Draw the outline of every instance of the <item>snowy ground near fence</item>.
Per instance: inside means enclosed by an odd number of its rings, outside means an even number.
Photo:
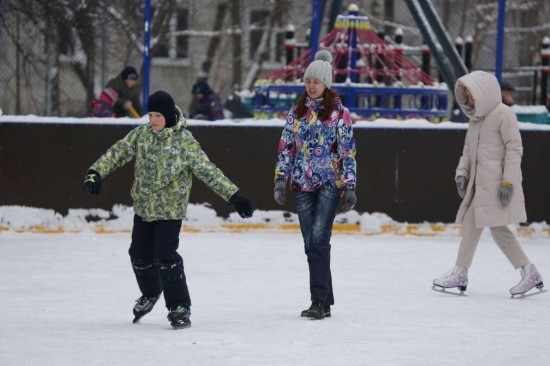
[[[109,211],[98,209],[72,209],[64,216],[52,210],[19,206],[0,206],[0,232],[7,231],[45,233],[87,232],[104,233],[131,232],[134,212],[132,207],[116,205]],[[300,232],[296,213],[284,211],[267,211],[255,210],[253,218],[241,219],[235,211],[227,218],[219,217],[208,204],[190,204],[183,225],[183,232],[205,232],[268,231],[272,232],[289,231]],[[383,235],[387,234],[438,237],[458,237],[461,233],[459,225],[440,223],[407,223],[397,222],[384,213],[359,213],[353,210],[344,214],[340,213],[336,216],[334,230],[335,234],[344,233],[353,233],[361,235]],[[520,238],[535,239],[550,239],[550,226],[545,222],[526,225],[509,225]]]
[[[183,365],[424,365],[471,365],[496,366],[524,364],[534,366],[550,365],[550,293],[522,299],[510,299],[508,289],[520,279],[487,233],[483,235],[471,271],[467,297],[439,294],[430,289],[432,279],[447,271],[453,264],[459,239],[455,237],[427,237],[380,235],[334,235],[332,239],[332,268],[336,300],[332,318],[312,322],[298,316],[309,302],[307,264],[298,232],[181,232],[179,253],[183,256],[193,302],[191,329],[170,330],[163,299],[139,324],[132,324],[131,310],[138,293],[127,255],[129,233],[99,234],[86,229],[77,233],[41,234],[8,230],[0,233],[0,365]],[[550,239],[532,238],[522,240],[525,250],[544,276],[550,276]],[[27,220],[36,219],[42,212],[26,213]],[[29,226],[21,216],[18,223]]]
[[[65,124],[115,125],[136,125],[147,123],[149,117],[145,116],[138,119],[130,118],[105,118],[91,117],[85,118],[63,117],[44,117],[33,115],[8,115],[2,116],[0,113],[0,123],[14,123]],[[468,123],[454,122],[448,121],[446,122],[434,123],[422,118],[395,119],[379,118],[373,120],[367,119],[363,120],[359,118],[354,122],[354,129],[359,128],[363,128],[432,129],[467,129]],[[212,127],[216,126],[247,127],[272,127],[283,128],[285,121],[277,118],[265,119],[247,118],[249,119],[227,119],[211,121],[188,119],[186,124],[190,127],[199,126],[207,126]],[[550,130],[550,125],[525,122],[518,122],[520,130],[533,130],[546,131]],[[528,107],[515,106],[519,112],[526,112]],[[537,106],[533,106],[536,112],[541,112]]]

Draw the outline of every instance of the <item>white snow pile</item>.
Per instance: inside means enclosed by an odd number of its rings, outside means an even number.
[[[147,123],[149,117],[145,116],[138,119],[130,118],[109,118],[89,117],[85,118],[67,117],[47,117],[32,115],[0,115],[0,123],[45,124],[75,124],[98,125],[137,125]],[[359,118],[355,121],[353,129],[432,129],[443,130],[453,129],[463,130],[467,129],[468,124],[448,121],[436,123],[420,118],[411,118],[400,120],[383,118],[379,118],[372,120]],[[243,119],[224,119],[215,121],[211,121],[188,119],[187,122],[188,127],[198,127],[202,126],[215,127],[263,127],[282,128],[285,123],[285,119],[275,118],[266,119],[247,118]],[[533,130],[546,131],[550,130],[550,124],[541,124],[526,122],[519,122],[519,126],[520,130]],[[546,106],[514,106],[515,113],[527,113],[541,113],[546,110]]]
[[[70,209],[66,217],[50,209],[16,206],[0,206],[0,232],[16,232],[53,233],[82,232],[111,233],[130,232],[133,224],[134,208],[116,204],[111,211],[100,209]],[[221,217],[207,204],[189,204],[186,218],[183,222],[182,230],[188,232],[227,232],[260,231],[276,232],[287,231],[299,232],[299,223],[296,213],[285,211],[265,211],[257,210],[252,218],[242,219],[235,211],[227,218]],[[385,235],[407,235],[423,237],[448,236],[456,237],[461,234],[459,225],[442,223],[400,223],[383,213],[360,213],[353,211],[346,213],[341,213],[336,216],[333,230],[334,234]],[[550,226],[545,222],[533,223],[527,226],[510,226],[519,236],[530,238],[550,238]]]

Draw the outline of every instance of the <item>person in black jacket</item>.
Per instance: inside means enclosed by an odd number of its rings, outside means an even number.
[[[214,92],[207,82],[202,80],[193,85],[192,92],[194,99],[189,112],[189,118],[208,120],[210,121],[223,119],[224,118],[221,100],[218,94]]]

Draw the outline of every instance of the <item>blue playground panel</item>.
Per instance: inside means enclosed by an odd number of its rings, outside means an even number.
[[[375,86],[339,84],[332,84],[331,88],[339,94],[344,104],[351,112],[363,117],[375,117],[388,116],[393,118],[400,117],[413,117],[417,116],[436,119],[443,119],[447,117],[448,97],[447,89],[428,87],[411,87]],[[282,84],[256,85],[253,101],[254,112],[272,114],[286,113],[296,102],[297,97],[304,92],[304,85],[298,84],[294,85]]]

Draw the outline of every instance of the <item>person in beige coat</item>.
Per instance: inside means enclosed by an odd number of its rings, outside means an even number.
[[[501,102],[501,91],[496,76],[482,71],[475,71],[458,79],[455,86],[455,95],[458,103],[463,111],[469,118],[469,124],[462,155],[457,166],[455,179],[459,196],[463,199],[457,214],[456,223],[462,224],[463,235],[459,248],[455,267],[448,273],[433,281],[434,289],[459,288],[461,293],[465,291],[468,283],[468,269],[471,265],[483,228],[489,227],[493,238],[515,269],[521,269],[522,279],[518,284],[510,289],[512,296],[524,294],[535,287],[542,289],[543,285],[542,278],[535,265],[530,262],[513,233],[507,226],[527,221],[522,183],[521,163],[523,148],[516,116],[512,109]]]

